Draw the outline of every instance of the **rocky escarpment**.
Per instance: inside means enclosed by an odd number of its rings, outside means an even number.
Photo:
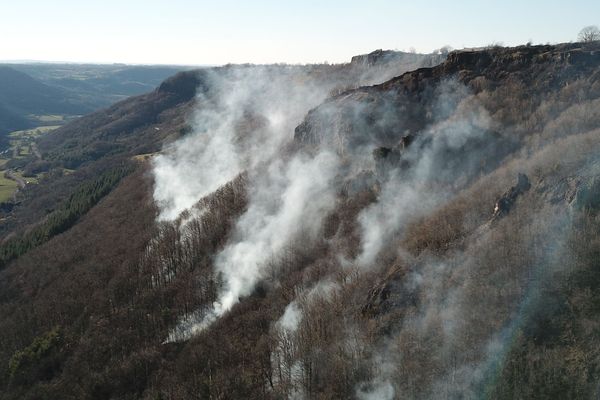
[[[446,52],[441,52],[429,54],[423,54],[379,49],[370,53],[361,55],[353,56],[351,59],[350,65],[354,67],[370,68],[387,67],[396,64],[406,66],[414,66],[414,69],[421,67],[432,67],[441,63],[444,61],[448,53]]]
[[[452,95],[463,98],[470,94],[489,93],[514,90],[515,104],[526,101],[532,110],[540,106],[544,93],[561,89],[584,77],[588,85],[596,90],[600,87],[600,44],[566,44],[556,46],[524,46],[513,48],[496,48],[456,51],[449,54],[446,62],[431,68],[422,68],[404,74],[379,85],[359,88],[345,92],[332,98],[309,112],[305,119],[295,130],[295,141],[305,145],[328,144],[343,154],[353,153],[367,143],[390,148],[396,147],[403,137],[417,134],[426,127],[447,116],[460,102],[451,102]],[[498,117],[505,130],[515,123],[506,117],[510,110],[505,107],[511,105],[489,103],[484,105],[491,114]],[[374,56],[360,58],[361,63],[369,63],[371,59],[378,59]]]

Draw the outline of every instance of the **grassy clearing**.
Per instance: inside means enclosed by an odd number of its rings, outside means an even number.
[[[48,114],[50,115],[30,115],[30,118],[40,122],[43,123],[63,123],[65,119],[65,116],[61,115],[54,115]]]
[[[9,136],[12,140],[13,139],[36,138],[51,131],[60,127],[62,125],[50,125],[46,126],[42,126],[26,130],[15,131],[10,133]]]
[[[30,155],[31,153],[29,146],[18,146],[18,156],[20,157],[24,157]]]
[[[132,157],[133,160],[141,162],[146,161],[150,159],[155,155],[159,153],[155,152],[153,153],[148,153],[136,155]]]
[[[0,154],[0,202],[11,201],[14,194],[18,187],[16,182],[4,176],[4,170],[7,169],[6,164],[12,159],[18,159],[31,157],[33,152],[32,148],[37,138],[61,126],[59,125],[42,126],[31,129],[11,132],[9,135],[10,148]],[[22,179],[28,184],[37,184],[44,174],[34,177],[23,177],[23,170],[13,170],[15,176]],[[44,118],[44,122],[62,122],[62,116],[51,116],[39,116]]]
[[[3,162],[6,163],[9,158],[21,158],[30,156],[32,152],[31,150],[31,146],[35,141],[39,137],[61,126],[59,125],[53,125],[51,126],[42,126],[26,130],[14,131],[9,134],[9,139],[10,149],[4,154],[0,154],[0,158],[7,159]]]
[[[3,173],[0,173],[0,202],[4,202],[12,200],[14,194],[17,189],[17,184],[16,182],[5,177]]]
[[[25,177],[21,171],[15,171],[15,173],[14,173],[17,177],[22,179],[28,184],[35,184],[39,183],[39,178],[40,180],[41,176],[29,177]]]

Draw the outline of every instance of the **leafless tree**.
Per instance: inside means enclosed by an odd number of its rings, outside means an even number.
[[[598,26],[592,25],[591,26],[587,26],[582,29],[579,33],[578,36],[578,40],[581,42],[592,42],[600,40],[600,30]]]

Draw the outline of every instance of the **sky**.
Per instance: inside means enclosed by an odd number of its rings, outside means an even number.
[[[354,55],[367,53],[376,49],[414,50],[426,53],[446,45],[456,48],[485,46],[495,42],[508,45],[568,42],[576,40],[578,32],[586,25],[600,25],[600,1],[565,0],[446,1],[356,0],[254,0],[248,1],[154,0],[0,0],[0,60],[31,60],[108,63],[212,65],[231,63],[295,63],[346,62]]]

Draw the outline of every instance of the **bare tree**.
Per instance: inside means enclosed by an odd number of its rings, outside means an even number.
[[[587,26],[582,29],[579,33],[578,36],[578,40],[581,42],[592,42],[600,40],[600,30],[597,26],[591,25],[592,26]]]

